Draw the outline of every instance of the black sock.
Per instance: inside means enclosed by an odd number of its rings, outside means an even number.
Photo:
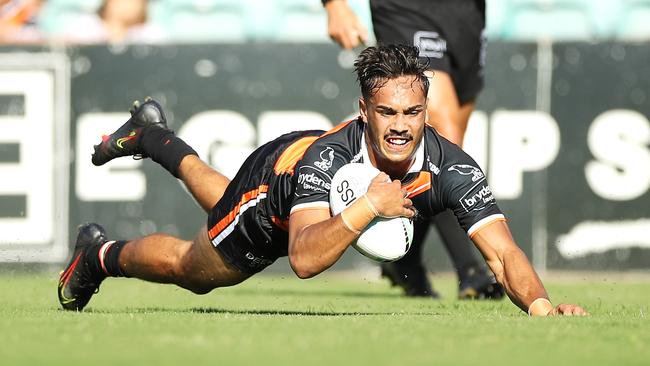
[[[121,270],[118,259],[119,259],[119,255],[127,241],[108,241],[99,248],[97,255],[98,262],[100,269],[105,275],[113,277],[130,277]]]
[[[188,145],[181,139],[175,136],[172,131],[156,127],[144,129],[140,143],[143,150],[151,159],[159,164],[176,177],[180,179],[178,169],[183,158],[188,155],[198,155],[195,150]]]
[[[469,239],[466,232],[462,229],[453,213],[449,209],[433,217],[433,221],[437,228],[440,236],[449,254],[460,280],[462,280],[476,271],[480,268],[479,263],[474,253],[473,245]]]

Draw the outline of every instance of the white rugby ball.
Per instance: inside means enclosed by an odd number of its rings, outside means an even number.
[[[392,218],[378,218],[373,220],[362,232],[356,241],[352,244],[354,248],[364,255],[374,260],[381,261],[394,261],[404,256],[408,251],[411,245],[413,237],[413,223],[407,218],[402,217]],[[379,170],[369,164],[349,163],[340,168],[333,177],[330,192],[330,208],[333,215],[338,214],[367,192],[371,180],[379,174]]]

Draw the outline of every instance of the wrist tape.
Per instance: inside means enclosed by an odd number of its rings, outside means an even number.
[[[529,316],[545,316],[549,314],[554,308],[552,304],[548,299],[544,298],[536,298],[530,305],[528,311]]]
[[[360,234],[363,229],[376,217],[378,216],[378,212],[372,203],[365,194],[358,199],[351,205],[345,209],[340,213],[342,221],[348,229],[356,234]]]

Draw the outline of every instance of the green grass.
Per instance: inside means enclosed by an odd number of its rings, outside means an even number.
[[[546,281],[554,302],[580,302],[593,314],[585,318],[528,318],[508,301],[460,302],[453,299],[455,292],[452,277],[435,278],[437,287],[446,298],[441,301],[403,298],[383,281],[364,280],[359,276],[327,274],[303,282],[290,276],[255,276],[242,285],[198,296],[169,285],[156,285],[128,279],[110,279],[103,284],[100,292],[83,313],[61,312],[56,297],[56,275],[0,274],[0,365],[7,365],[300,365],[553,365],[648,365],[650,361],[650,323],[649,319],[650,283],[647,278],[618,282],[583,279]]]

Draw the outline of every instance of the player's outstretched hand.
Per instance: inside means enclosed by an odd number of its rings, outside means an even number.
[[[387,174],[380,172],[371,182],[368,188],[366,195],[374,207],[377,212],[378,216],[389,218],[401,216],[409,218],[414,216],[415,212],[412,201],[406,197],[407,193],[401,186],[400,181],[396,180],[391,181]]]
[[[549,315],[554,315],[577,316],[585,316],[589,315],[583,308],[577,305],[571,304],[558,304]]]
[[[367,43],[368,36],[368,32],[366,28],[351,9],[346,1],[330,1],[325,5],[328,15],[328,33],[330,37],[344,49],[351,49],[363,44]]]

